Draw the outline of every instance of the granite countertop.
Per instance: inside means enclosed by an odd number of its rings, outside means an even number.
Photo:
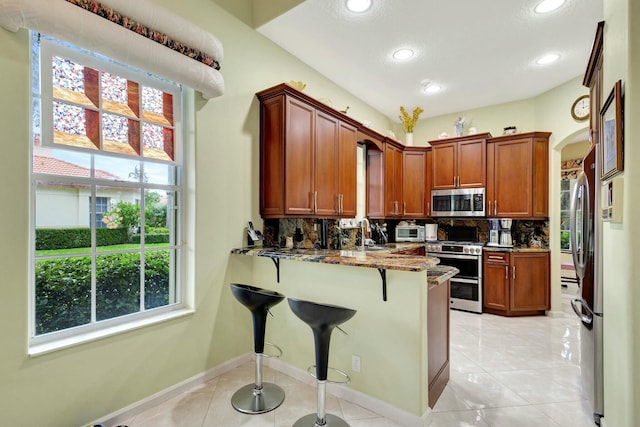
[[[550,248],[534,247],[502,247],[488,246],[484,246],[483,250],[487,252],[550,252]]]
[[[271,258],[331,264],[346,265],[369,268],[375,268],[389,270],[416,271],[424,271],[439,263],[439,258],[397,254],[396,252],[419,248],[425,245],[417,243],[387,244],[383,249],[371,250],[350,249],[346,250],[330,250],[298,249],[259,247],[248,247],[231,250],[232,254],[267,257]]]
[[[456,267],[441,265],[436,265],[431,267],[427,271],[427,278],[428,284],[432,286],[441,284],[448,280],[460,272]]]

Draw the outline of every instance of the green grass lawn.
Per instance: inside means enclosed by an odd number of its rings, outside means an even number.
[[[36,257],[43,256],[68,255],[71,254],[89,254],[91,249],[92,248],[67,248],[69,249],[47,250],[40,250],[36,251]],[[139,249],[141,244],[118,244],[120,245],[115,245],[98,247],[97,250],[99,252],[105,251]],[[155,243],[153,244],[145,244],[145,248],[149,248],[167,247],[170,245],[167,243]]]

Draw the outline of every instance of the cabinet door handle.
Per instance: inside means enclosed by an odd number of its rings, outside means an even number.
[[[487,258],[497,260],[503,260],[503,257],[499,256],[495,256],[491,255]]]
[[[505,266],[505,279],[508,280],[508,266]]]
[[[403,215],[406,215],[406,202],[403,202]]]
[[[317,210],[317,191],[315,191],[314,194],[314,212],[318,211]]]
[[[516,278],[516,267],[514,266],[513,265],[512,270],[513,271],[512,276],[513,280],[517,279]]]
[[[492,208],[492,203],[490,199],[488,202],[488,212],[490,216],[492,212],[491,206]]]
[[[431,216],[430,206],[430,202],[427,202],[427,212],[426,212],[428,216]]]
[[[494,200],[494,215],[497,216],[497,200]]]
[[[343,213],[344,212],[344,208],[343,204],[344,196],[342,193],[340,196],[340,213]]]

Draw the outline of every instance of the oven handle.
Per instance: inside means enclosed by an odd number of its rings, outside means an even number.
[[[455,276],[450,279],[451,282],[455,282],[473,284],[478,284],[481,282],[478,280],[474,279],[470,279],[456,278]]]
[[[477,260],[481,257],[477,255],[448,254],[444,253],[429,252],[431,253],[427,253],[427,256],[436,257],[436,258],[457,259]]]

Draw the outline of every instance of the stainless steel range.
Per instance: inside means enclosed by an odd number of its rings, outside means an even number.
[[[450,295],[450,308],[478,313],[482,313],[482,253],[484,242],[444,241],[433,241],[426,243],[427,255],[439,258],[441,264],[456,267],[460,272],[451,278]]]

